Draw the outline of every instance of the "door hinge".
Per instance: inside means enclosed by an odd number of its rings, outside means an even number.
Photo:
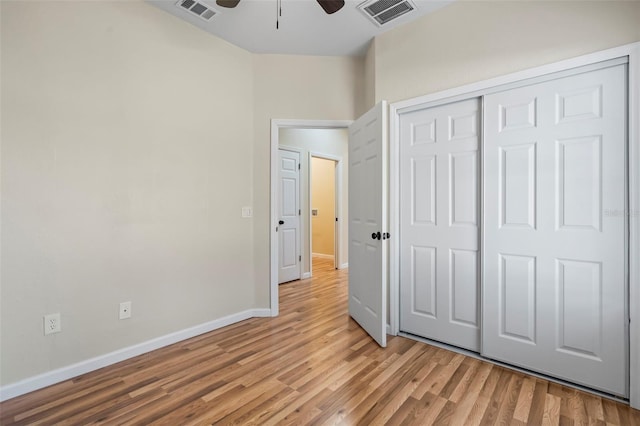
[[[301,210],[299,208],[299,215],[301,215]]]
[[[298,170],[302,169],[301,168],[300,162],[298,165]]]
[[[336,216],[335,221],[338,222],[338,218]]]
[[[299,261],[301,261],[301,255],[299,255]]]

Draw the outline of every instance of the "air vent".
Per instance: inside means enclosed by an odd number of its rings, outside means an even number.
[[[358,7],[369,19],[377,25],[381,26],[399,17],[416,9],[415,5],[409,0],[371,0],[361,3]]]
[[[207,21],[211,19],[217,12],[202,3],[198,2],[194,0],[180,0],[177,4],[178,7],[188,10],[191,13]]]

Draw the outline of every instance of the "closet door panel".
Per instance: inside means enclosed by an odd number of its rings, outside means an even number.
[[[478,248],[479,216],[479,164],[478,145],[480,134],[479,99],[465,101],[417,111],[401,115],[401,162],[400,166],[401,192],[400,272],[401,306],[400,330],[479,352],[479,253]]]
[[[619,65],[493,94],[484,98],[485,130],[484,152],[483,355],[621,396],[627,396],[628,338],[626,331],[625,216],[606,213],[625,211],[626,87],[626,65]]]

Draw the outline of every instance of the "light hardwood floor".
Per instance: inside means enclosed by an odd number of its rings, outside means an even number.
[[[343,424],[347,425],[402,424],[428,425],[433,424],[469,425],[478,424],[597,424],[640,425],[640,412],[619,403],[401,337],[391,337],[387,349],[380,349],[347,315],[347,271],[333,271],[332,260],[316,259],[314,263],[314,278],[280,285],[280,317],[248,320],[2,403],[0,421],[2,425],[23,424],[164,424],[168,425],[213,424]]]

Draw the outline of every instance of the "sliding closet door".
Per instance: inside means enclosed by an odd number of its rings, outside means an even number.
[[[628,355],[625,270],[625,228],[626,64],[602,69],[491,95],[485,97],[484,236],[483,352],[486,356],[621,396],[627,395]]]
[[[400,225],[400,330],[479,352],[479,254],[478,250],[479,216],[479,165],[478,146],[480,130],[479,98],[402,114],[400,118],[400,208],[401,212]]]

